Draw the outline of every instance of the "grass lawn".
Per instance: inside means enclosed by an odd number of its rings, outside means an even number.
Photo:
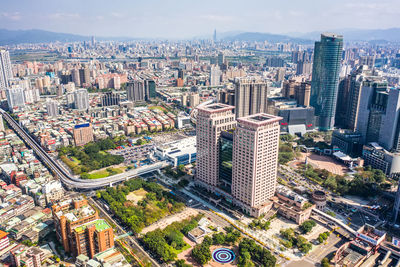
[[[189,244],[185,243],[185,246],[178,250],[172,247],[171,247],[173,251],[175,251],[177,255],[186,250],[191,248],[191,246]]]
[[[113,173],[108,172],[105,168],[104,170],[96,171],[89,174],[88,175],[89,179],[95,179],[104,178],[109,176]],[[117,174],[121,173],[125,171],[126,167],[121,167],[117,168],[110,168],[112,171],[117,173]]]
[[[156,109],[160,110],[164,112],[167,111],[164,107],[160,106],[152,106],[148,108],[151,110],[155,110]]]
[[[132,202],[136,205],[138,201],[142,200],[146,195],[148,193],[145,189],[141,188],[139,189],[129,193],[126,197],[127,200]]]

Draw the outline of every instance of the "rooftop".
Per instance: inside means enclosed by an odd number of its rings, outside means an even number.
[[[99,220],[92,221],[85,224],[79,226],[75,228],[76,233],[77,232],[81,232],[85,230],[88,226],[90,226],[94,225],[97,232],[101,232],[109,228],[111,228],[108,223],[105,220],[101,219],[97,219]]]
[[[260,113],[256,114],[239,118],[236,120],[240,123],[250,123],[254,125],[260,126],[276,122],[282,120],[282,117],[272,115],[264,113]]]

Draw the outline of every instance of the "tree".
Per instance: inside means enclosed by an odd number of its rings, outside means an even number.
[[[192,266],[191,264],[187,264],[186,265],[185,260],[181,259],[182,260],[178,260],[175,262],[175,266],[178,267],[192,267]]]
[[[213,241],[213,244],[216,245],[221,245],[225,243],[225,235],[222,233],[215,233],[215,235],[214,233],[212,237]]]
[[[330,263],[329,259],[326,257],[324,257],[321,262],[322,267],[330,267],[331,266]]]
[[[191,253],[194,260],[200,264],[204,265],[209,261],[211,260],[211,255],[210,248],[208,244],[204,244],[204,240],[203,239],[203,243],[194,247]]]
[[[308,220],[304,222],[300,225],[300,229],[301,229],[303,233],[307,233],[311,232],[312,228],[316,225],[315,221],[309,220]]]
[[[139,140],[138,138],[135,144],[139,146],[143,144],[144,140],[143,142],[143,139],[139,138]]]

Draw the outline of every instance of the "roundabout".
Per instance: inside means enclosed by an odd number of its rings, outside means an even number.
[[[235,260],[235,254],[232,250],[225,248],[220,248],[213,251],[212,256],[213,260],[219,263],[225,264],[226,263],[230,263]]]

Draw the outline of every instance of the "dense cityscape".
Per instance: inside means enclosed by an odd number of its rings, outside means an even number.
[[[331,266],[400,266],[400,41],[381,39],[367,40],[338,32],[318,32],[318,39],[247,33],[229,36],[214,29],[205,37],[179,40],[140,38],[128,40],[70,35],[65,41],[60,34],[48,32],[44,41],[32,30],[33,37],[23,30],[21,41],[0,39],[0,266],[50,267],[55,266],[99,267],[121,266],[167,266],[186,267],[195,266],[286,267]]]

